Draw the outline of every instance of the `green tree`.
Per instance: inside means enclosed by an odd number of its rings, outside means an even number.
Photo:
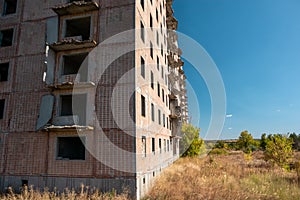
[[[251,153],[254,148],[255,144],[255,142],[251,134],[246,131],[242,131],[240,135],[238,140],[237,141],[237,145],[238,149],[242,150],[245,153]]]
[[[266,133],[263,133],[261,136],[260,144],[260,148],[263,150],[267,149],[266,148],[267,141],[267,137]]]
[[[293,143],[293,149],[296,150],[300,150],[300,135],[295,134],[297,133],[293,133],[289,135],[289,138],[292,139]]]
[[[180,143],[180,152],[182,155],[183,156],[196,156],[200,155],[202,151],[205,147],[204,142],[199,136],[200,129],[196,127],[191,124],[184,124],[183,123],[181,133],[182,131],[182,139]]]
[[[275,134],[273,135],[269,135],[267,140],[266,149],[264,153],[265,157],[265,159],[273,163],[274,164],[276,164],[281,167],[286,167],[288,164],[289,159],[293,157],[292,143],[293,145],[292,139],[288,138],[288,136],[287,135]]]

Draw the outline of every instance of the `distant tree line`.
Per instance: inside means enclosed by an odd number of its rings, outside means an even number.
[[[250,154],[254,151],[260,150],[264,151],[265,160],[266,160],[274,164],[287,169],[290,160],[293,156],[293,151],[300,151],[300,133],[298,136],[296,133],[280,134],[270,134],[268,135],[265,133],[262,134],[260,139],[254,139],[252,135],[247,131],[242,131],[238,139],[235,143],[225,143],[222,141],[218,141],[213,148],[213,150],[217,149],[236,150],[241,150],[246,154]]]

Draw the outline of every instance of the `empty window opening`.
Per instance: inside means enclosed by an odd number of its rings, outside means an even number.
[[[143,178],[143,184],[147,183],[146,182],[146,180],[144,176]]]
[[[150,55],[153,60],[153,53],[154,55],[153,50],[153,45],[151,41],[150,42]]]
[[[158,47],[159,45],[159,34],[157,30],[156,35],[156,37],[157,41],[156,39],[157,45]]]
[[[144,26],[142,22],[140,22],[141,29],[140,32],[142,41],[145,42],[145,33]]]
[[[26,180],[22,179],[21,181],[22,187],[27,186],[28,186],[28,180]]]
[[[166,139],[164,139],[164,152],[166,152]]]
[[[4,115],[5,101],[5,99],[0,99],[0,119],[3,119]]]
[[[9,67],[9,63],[1,63],[0,66],[0,82],[7,81],[8,79],[8,73]]]
[[[165,100],[164,89],[162,89],[162,99],[164,103]]]
[[[160,85],[158,81],[157,86],[157,93],[160,98]]]
[[[144,0],[140,0],[140,3],[143,10],[144,10]]]
[[[145,157],[146,157],[146,152],[147,154],[146,149],[146,137],[144,136],[142,136],[142,156]]]
[[[161,143],[161,139],[159,139],[159,150],[161,154],[162,152]]]
[[[154,154],[155,150],[155,138],[152,138],[152,151]]]
[[[83,66],[86,56],[87,58],[88,53],[82,53],[82,54],[64,55],[63,58],[63,67],[62,74],[65,75],[75,74],[80,73],[80,81],[86,81],[87,79],[87,66]],[[80,68],[80,72],[79,70]]]
[[[157,68],[158,72],[160,68],[160,61],[158,55],[157,57]]]
[[[85,147],[83,143],[85,143],[85,138],[75,137],[58,137],[57,140],[57,159],[76,160],[85,160]]]
[[[153,18],[151,14],[150,15],[150,26],[152,29],[153,25]]]
[[[155,120],[155,115],[154,104],[151,104],[151,118],[154,123]]]
[[[150,76],[151,82],[151,88],[154,89],[154,75],[152,71],[151,72],[151,78]]]
[[[145,59],[144,61],[143,57],[141,57],[141,75],[144,79],[145,77]]]
[[[159,126],[161,123],[161,111],[162,110],[158,109],[158,120]]]
[[[77,115],[79,118],[79,124],[81,125],[85,125],[86,123],[86,109],[87,99],[86,94],[78,94],[74,95],[62,95],[60,98],[60,116],[70,116]]]
[[[161,70],[161,76],[163,80],[164,78],[164,67],[162,65]]]
[[[163,114],[163,127],[165,127],[165,114]]]
[[[146,105],[145,98],[142,94],[141,97],[141,115],[145,117],[146,115]]]
[[[3,15],[7,15],[16,13],[17,4],[17,0],[4,0],[3,11]]]
[[[158,10],[156,8],[156,19],[158,23]]]
[[[14,29],[7,29],[5,30],[1,30],[0,33],[0,47],[4,47],[11,46],[13,41],[13,35]]]
[[[89,40],[90,38],[91,19],[91,17],[85,17],[83,18],[70,19],[66,20],[65,38],[66,37],[76,37],[77,40],[82,40],[80,41]]]

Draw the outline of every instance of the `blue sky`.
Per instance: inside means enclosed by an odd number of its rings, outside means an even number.
[[[173,5],[175,17],[179,20],[178,31],[187,35],[195,40],[204,47],[216,64],[223,78],[227,97],[227,113],[233,116],[226,119],[221,138],[237,138],[242,130],[248,130],[256,139],[263,133],[280,133],[295,132],[300,134],[300,11],[300,0],[186,0],[175,0]],[[201,128],[201,136],[205,135],[210,121],[211,109],[210,97],[206,85],[202,79],[187,61],[184,67],[188,80],[196,91],[199,108],[191,99],[189,107],[192,123]]]

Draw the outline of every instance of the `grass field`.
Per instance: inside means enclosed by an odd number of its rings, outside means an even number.
[[[257,152],[253,153],[252,157],[246,156],[241,152],[230,152],[229,154],[223,155],[213,155],[202,158],[181,158],[171,166],[164,171],[156,180],[151,190],[143,200],[180,200],[184,199],[199,200],[231,200],[238,199],[243,200],[247,199],[254,200],[293,200],[300,199],[300,189],[296,172],[292,171],[288,172],[279,168],[273,167],[264,161],[262,152]],[[12,194],[0,197],[1,200],[33,199],[42,200],[46,199],[65,200],[73,200],[71,199],[86,200],[88,199],[93,200],[125,200],[129,199],[127,194],[117,195],[113,192],[112,193],[102,194],[94,190],[88,190],[84,187],[77,193],[73,191],[67,191],[62,194],[47,192],[39,192],[28,189],[20,195]]]
[[[260,199],[265,200],[269,199],[292,200],[300,199],[300,189],[296,172],[288,172],[279,168],[273,167],[269,165],[264,161],[262,152],[255,152],[252,157],[246,156],[241,152],[232,152],[227,155],[222,155],[208,156],[202,159],[196,158],[183,158],[179,160],[173,165],[164,171],[164,173],[156,180],[155,184],[145,199],[149,200],[156,199],[168,199],[176,200],[182,199],[229,200],[238,199],[242,200],[247,199],[256,200]]]

